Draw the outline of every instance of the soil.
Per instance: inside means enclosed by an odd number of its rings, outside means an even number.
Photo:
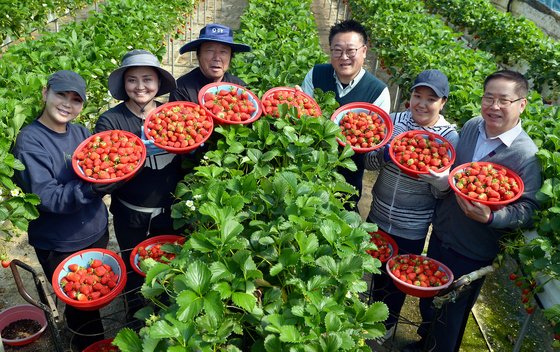
[[[481,294],[479,301],[473,310],[474,316],[470,319],[461,351],[476,352],[511,350],[525,315],[520,312],[519,294],[510,282],[503,280],[511,269],[511,265],[489,276]],[[247,4],[246,0],[208,0],[200,3],[195,13],[187,20],[185,37],[174,41],[168,41],[168,53],[163,59],[164,67],[177,78],[195,67],[196,59],[193,54],[179,55],[178,50],[184,43],[197,38],[200,29],[208,23],[215,22],[227,25],[235,29],[239,28],[239,17]],[[401,315],[403,323],[399,324],[394,338],[383,345],[370,343],[373,351],[386,351],[397,350],[406,344],[418,339],[415,331],[419,319],[418,308],[418,299],[408,296]],[[336,21],[344,18],[349,15],[341,1],[314,0],[312,9],[317,22],[322,46],[326,51],[328,47],[327,39],[330,26]],[[61,345],[65,351],[73,351],[70,347],[73,334],[64,328],[64,321],[57,320],[55,328],[60,332],[60,340],[55,340],[50,332],[45,333],[36,341],[30,345],[18,347],[5,346],[5,352],[52,351],[54,344]],[[41,269],[32,247],[28,246],[26,234],[22,234],[8,243],[0,243],[0,250],[5,247],[11,259],[17,259],[30,266],[41,275]],[[26,302],[18,291],[10,269],[0,269],[0,310]],[[119,297],[101,311],[105,328],[105,338],[113,337],[123,325],[124,301]],[[549,345],[542,341],[552,340],[550,329],[538,309],[530,329],[541,333],[530,338],[536,343],[524,347],[520,351],[552,351]],[[359,214],[366,219],[371,201],[371,188],[376,179],[377,173],[366,170],[364,178],[362,197],[358,205]],[[34,279],[30,273],[19,268],[19,272],[25,287],[19,289],[26,290],[33,299],[39,301]],[[378,67],[375,56],[371,50],[368,54],[367,68],[384,82],[390,82],[390,76]],[[403,106],[398,98],[398,87],[390,85],[391,96],[394,101],[393,110],[402,110]],[[512,320],[507,327],[496,328],[497,324],[492,318],[498,320],[505,315],[511,316]],[[110,250],[120,251],[111,228]],[[506,344],[494,344],[494,349],[487,339],[505,339]],[[56,311],[46,312],[62,316],[63,305],[58,302]],[[494,330],[499,330],[506,337],[499,337]],[[494,307],[499,308],[493,317]],[[165,101],[166,97],[162,97],[160,101]],[[54,295],[50,290],[50,295],[54,299]],[[486,335],[486,340],[481,332]]]
[[[41,324],[35,320],[29,319],[22,319],[13,322],[9,324],[2,330],[1,334],[2,338],[10,340],[16,340],[28,338],[38,332],[41,328]]]

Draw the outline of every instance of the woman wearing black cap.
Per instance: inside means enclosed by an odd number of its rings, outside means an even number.
[[[100,116],[95,127],[96,132],[117,129],[131,132],[142,138],[147,147],[147,156],[144,168],[136,175],[111,194],[110,210],[113,215],[114,230],[120,248],[123,254],[129,275],[125,291],[133,291],[127,295],[128,311],[127,319],[131,320],[133,313],[142,303],[136,289],[142,285],[143,278],[132,270],[127,256],[133,248],[148,236],[174,233],[170,210],[176,185],[183,175],[181,168],[181,157],[167,152],[155,146],[152,141],[146,139],[143,129],[144,120],[152,110],[161,105],[155,98],[176,89],[176,82],[172,75],[162,68],[156,56],[146,50],[133,50],[124,55],[121,65],[109,75],[108,84],[110,92],[115,99],[123,101],[119,104],[105,112]]]
[[[200,31],[199,38],[184,45],[180,50],[180,54],[195,50],[199,66],[181,77],[177,81],[177,89],[170,93],[169,101],[187,101],[198,103],[198,91],[207,84],[217,82],[227,82],[245,86],[245,82],[228,72],[230,62],[232,57],[235,52],[247,52],[251,50],[250,46],[233,42],[233,30],[226,26],[218,24],[209,24]]]
[[[78,145],[90,136],[90,132],[83,126],[71,123],[80,113],[86,100],[86,84],[82,77],[73,71],[63,70],[51,75],[42,93],[45,106],[39,117],[19,132],[13,151],[14,156],[25,165],[25,170],[15,172],[16,183],[27,193],[36,193],[40,199],[38,218],[30,222],[28,230],[29,243],[34,249],[45,274],[50,281],[57,266],[72,253],[88,248],[106,248],[109,238],[107,209],[102,200],[105,186],[98,186],[82,181],[74,172],[71,163],[71,156]],[[67,305],[65,309],[65,317],[68,327],[77,333],[71,340],[79,350],[98,340],[103,339],[103,328],[98,311],[82,311]]]
[[[431,221],[437,198],[443,196],[449,188],[446,177],[436,177],[429,175],[420,175],[419,179],[411,177],[401,172],[399,168],[391,162],[388,156],[388,145],[384,149],[368,153],[365,158],[365,168],[380,171],[372,190],[372,201],[368,221],[377,224],[381,230],[391,235],[399,247],[399,254],[404,253],[421,254]],[[394,126],[393,137],[406,131],[421,130],[432,132],[445,138],[455,147],[459,138],[454,125],[450,124],[441,113],[449,95],[449,86],[447,77],[441,71],[432,69],[421,72],[414,81],[411,90],[410,106],[406,111],[390,114]],[[389,331],[388,336],[393,332],[393,328],[405,299],[405,295],[394,286],[387,273],[374,276],[374,287],[379,288],[374,291],[374,300],[385,302],[389,308],[390,315],[385,324]]]

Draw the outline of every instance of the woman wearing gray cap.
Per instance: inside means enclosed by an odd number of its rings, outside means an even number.
[[[127,256],[133,248],[148,236],[174,233],[170,211],[176,185],[183,175],[181,168],[182,159],[179,155],[169,153],[155,146],[152,141],[146,138],[143,129],[143,123],[148,114],[162,104],[154,99],[175,89],[176,83],[172,75],[161,67],[156,55],[144,50],[133,50],[124,55],[121,65],[109,75],[108,84],[110,92],[115,99],[123,101],[102,114],[99,118],[95,127],[96,132],[115,129],[129,131],[142,138],[147,147],[147,157],[143,169],[136,175],[111,194],[110,210],[113,215],[114,231],[121,250]],[[126,286],[126,291],[133,291],[127,297],[129,321],[136,305],[141,304],[137,289],[142,283],[144,278],[132,271],[127,257],[125,263],[130,274]]]
[[[109,238],[107,209],[102,200],[106,186],[98,186],[81,180],[74,172],[71,163],[71,157],[78,145],[90,136],[90,132],[83,126],[71,123],[81,112],[86,99],[86,83],[80,75],[72,71],[62,70],[51,75],[42,93],[44,108],[39,117],[20,131],[13,149],[13,155],[25,165],[25,170],[16,170],[14,176],[16,182],[24,192],[37,194],[40,199],[38,218],[29,222],[28,233],[29,244],[34,247],[39,262],[46,276],[50,282],[57,265],[73,253],[88,248],[106,248]],[[72,341],[77,349],[81,350],[95,341],[103,339],[103,328],[98,310],[90,311],[83,311],[67,305],[64,313],[67,326],[76,333]]]
[[[368,153],[365,158],[365,168],[380,171],[372,190],[372,201],[368,221],[377,224],[381,230],[391,235],[399,247],[399,254],[406,253],[418,254],[422,253],[437,199],[450,190],[446,178],[422,174],[419,179],[411,177],[401,172],[399,168],[391,162],[388,156],[388,145],[384,149]],[[440,70],[424,70],[416,77],[411,89],[410,106],[406,111],[390,114],[394,126],[393,137],[406,131],[421,130],[432,132],[442,136],[455,146],[459,138],[455,126],[449,123],[441,114],[449,95],[449,86],[447,77]],[[393,284],[387,273],[374,276],[374,288],[381,288],[374,291],[373,300],[385,302],[389,308],[390,315],[385,324],[389,331],[387,338],[394,330],[394,326],[405,298],[405,294],[399,291]]]
[[[227,72],[229,68],[230,62],[235,52],[247,52],[251,50],[250,46],[233,42],[233,30],[226,26],[218,24],[209,24],[200,31],[199,38],[184,45],[180,50],[180,55],[190,51],[195,51],[199,66],[181,77],[177,81],[177,89],[170,94],[169,101],[187,101],[198,103],[198,91],[207,84],[215,82],[227,82],[237,84],[243,86],[247,85],[241,79]]]

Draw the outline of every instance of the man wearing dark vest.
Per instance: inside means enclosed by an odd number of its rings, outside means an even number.
[[[364,27],[354,20],[345,20],[334,25],[330,30],[329,36],[330,56],[330,64],[317,64],[307,74],[302,84],[302,90],[312,97],[314,88],[319,88],[325,92],[330,91],[335,93],[336,99],[341,106],[353,102],[367,102],[378,106],[389,113],[390,107],[390,95],[386,84],[367,71],[363,67],[367,51],[367,34]],[[357,166],[357,171],[353,172],[346,169],[339,170],[346,180],[358,190],[359,196],[352,199],[357,203],[361,196],[364,167],[363,154],[354,154],[353,159]]]

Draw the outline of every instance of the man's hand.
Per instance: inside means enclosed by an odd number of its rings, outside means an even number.
[[[106,194],[109,194],[115,191],[121,187],[127,181],[125,180],[121,180],[123,181],[114,182],[106,184],[102,184],[98,183],[92,184],[92,187],[93,191],[102,197]]]
[[[481,203],[474,201],[470,201],[463,198],[455,194],[458,205],[462,209],[466,216],[476,221],[486,224],[489,220],[492,212],[489,207]]]
[[[450,186],[448,180],[449,172],[449,168],[439,174],[434,171],[428,168],[429,174],[419,174],[419,178],[428,183],[440,191],[443,192],[449,189]]]

